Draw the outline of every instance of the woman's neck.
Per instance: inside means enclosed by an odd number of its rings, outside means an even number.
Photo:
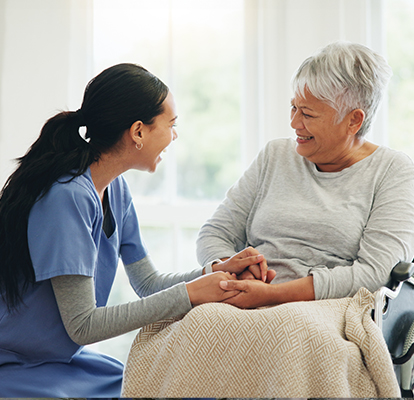
[[[379,146],[369,142],[364,139],[359,139],[359,141],[355,142],[353,148],[347,149],[340,155],[336,158],[334,162],[320,163],[315,163],[318,170],[322,172],[339,172],[347,168],[369,156],[376,151]]]
[[[110,154],[102,154],[99,160],[91,164],[90,168],[92,180],[99,196],[102,202],[103,200],[105,191],[109,184],[121,174],[126,171],[126,170],[119,161],[119,157],[114,157]]]

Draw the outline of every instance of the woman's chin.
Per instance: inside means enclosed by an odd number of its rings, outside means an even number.
[[[148,170],[149,173],[153,173],[156,172],[158,166],[161,162],[162,161],[162,157],[160,156],[159,155],[155,161],[154,161],[153,165],[150,166]]]

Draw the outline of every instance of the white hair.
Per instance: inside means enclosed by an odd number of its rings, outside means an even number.
[[[351,111],[355,109],[362,109],[365,114],[365,119],[358,133],[362,138],[370,129],[379,105],[383,97],[388,82],[392,75],[391,68],[383,57],[365,46],[360,44],[344,42],[335,42],[325,47],[315,54],[304,61],[292,78],[292,83],[294,94],[305,98],[305,87],[314,96],[334,108],[338,113],[338,124]]]

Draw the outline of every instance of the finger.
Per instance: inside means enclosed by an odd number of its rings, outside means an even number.
[[[224,273],[224,276],[222,275],[221,276],[220,278],[226,280],[236,280],[238,279],[236,274],[234,273],[225,272],[219,271],[221,272],[216,272],[213,274],[222,274]]]
[[[242,272],[238,277],[239,280],[254,280],[255,278],[253,274],[248,270],[246,270]]]
[[[244,291],[247,289],[247,282],[249,281],[243,280],[245,281],[236,280],[232,280],[230,281],[220,281],[219,284],[220,288],[227,291],[233,290]]]
[[[223,292],[222,297],[221,295],[222,299],[221,301],[225,301],[230,299],[236,296],[240,293],[240,291],[234,290],[230,291],[227,291]]]
[[[240,293],[239,291],[239,295],[234,296],[229,298],[229,299],[224,300],[223,303],[224,303],[234,306],[238,308],[240,308],[244,309],[243,305],[241,305],[240,297]]]
[[[267,272],[267,281],[265,282],[270,283],[276,276],[276,271],[275,271],[271,269],[270,268]]]
[[[259,266],[259,265],[255,264],[257,265],[253,265],[249,266],[248,270],[251,272],[255,280],[256,279],[261,279],[261,270]]]
[[[260,255],[256,255],[243,258],[239,258],[234,261],[237,263],[238,268],[246,268],[250,266],[251,265],[259,264],[260,263],[265,259],[263,255],[259,254]]]
[[[260,254],[256,249],[250,246],[237,253],[237,255],[241,258],[245,258],[251,256],[256,256]]]
[[[260,255],[260,252],[254,248],[250,246],[235,254],[234,256],[238,258],[243,258],[252,257]]]
[[[260,265],[261,277],[263,282],[266,282],[267,280],[268,267],[266,259],[265,259],[258,265]]]

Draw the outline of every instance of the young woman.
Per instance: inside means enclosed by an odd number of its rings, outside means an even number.
[[[128,187],[121,174],[130,169],[154,172],[161,159],[161,153],[177,136],[174,126],[177,118],[173,96],[161,81],[142,67],[131,64],[120,64],[107,69],[90,81],[85,91],[82,107],[77,112],[61,112],[46,122],[39,137],[19,163],[17,170],[10,176],[0,195],[0,397],[120,397],[123,365],[115,359],[83,349],[84,345],[117,336],[157,320],[187,312],[194,306],[205,302],[225,300],[239,292],[221,290],[218,282],[233,279],[250,265],[260,264],[264,277],[267,268],[264,257],[249,247],[227,261],[215,263],[213,270],[222,272],[206,274],[205,268],[182,274],[161,274],[156,271],[141,239],[137,217]],[[106,306],[118,263],[121,256],[132,287],[141,298],[134,302],[113,307]],[[86,125],[86,139],[80,136],[78,129]]]

